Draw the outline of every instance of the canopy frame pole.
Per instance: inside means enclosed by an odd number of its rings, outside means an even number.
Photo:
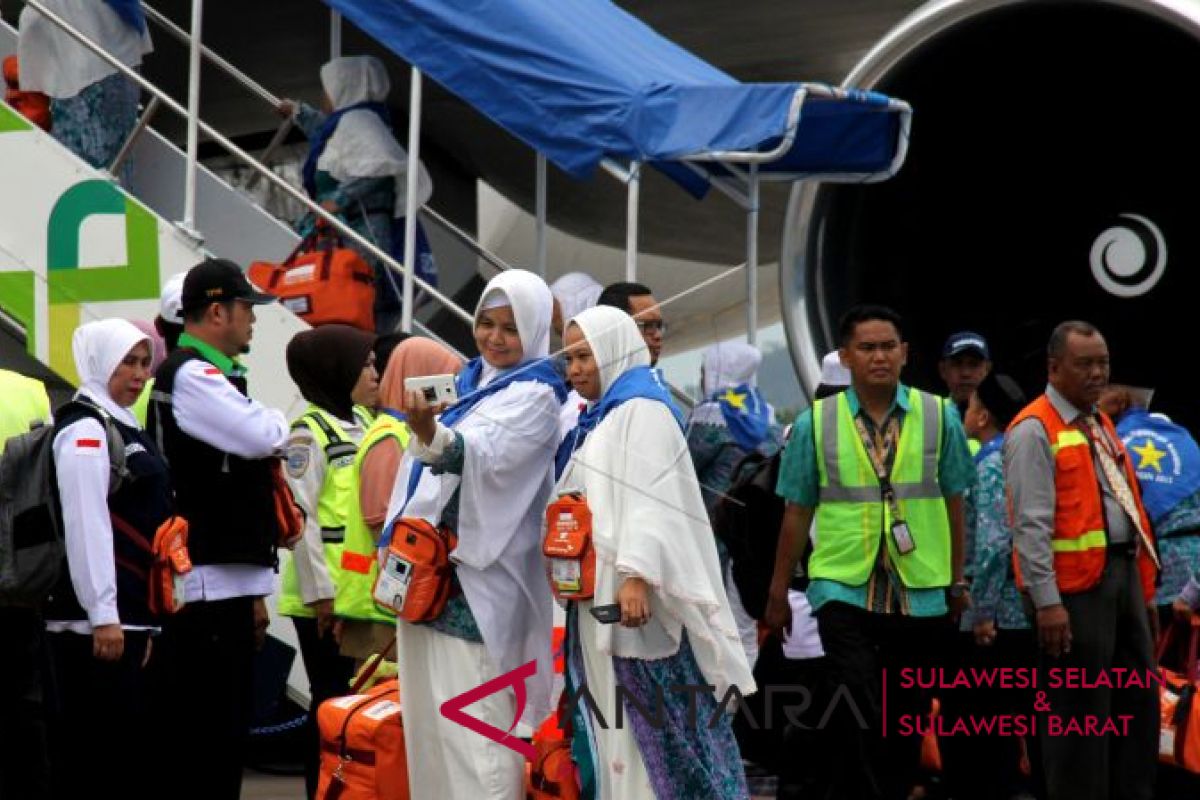
[[[410,85],[408,147],[408,168],[406,174],[406,197],[402,321],[401,326],[404,333],[411,334],[413,329],[414,286],[416,247],[416,231],[418,219],[418,182],[420,171],[420,133],[422,118],[422,72],[412,66]]]
[[[631,161],[628,173],[627,188],[627,223],[626,246],[626,281],[635,283],[637,279],[639,206],[640,202],[641,162]]]
[[[757,341],[758,319],[758,233],[760,210],[760,182],[757,164],[751,164],[749,169],[748,188],[750,203],[746,213],[746,280],[748,296],[747,309],[747,342],[754,346]]]
[[[536,156],[536,269],[538,276],[545,278],[547,273],[547,188],[548,179],[547,160],[545,155],[539,152]]]
[[[188,84],[188,107],[186,145],[186,171],[185,175],[183,220],[181,226],[187,234],[197,241],[201,238],[197,231],[196,222],[197,160],[198,155],[200,86],[201,72],[201,44],[203,9],[203,0],[192,0],[191,16]]]
[[[342,39],[342,15],[337,10],[330,8],[330,59],[340,58],[343,52]]]

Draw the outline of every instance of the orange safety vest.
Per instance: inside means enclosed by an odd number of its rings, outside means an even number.
[[[1081,428],[1065,423],[1047,396],[1043,394],[1019,413],[1009,426],[1009,432],[1025,419],[1036,418],[1047,432],[1055,462],[1055,515],[1052,541],[1053,559],[1058,589],[1063,595],[1090,590],[1100,582],[1106,562],[1108,539],[1101,486],[1092,455],[1090,438]],[[1138,565],[1145,599],[1149,603],[1154,597],[1157,568],[1144,547],[1138,546]],[[1136,501],[1143,530],[1153,539],[1152,527],[1142,504],[1137,478],[1127,455],[1121,461],[1129,485]],[[1124,453],[1124,446],[1110,419],[1101,412],[1097,417],[1112,442]],[[1017,587],[1024,590],[1017,551],[1014,543],[1013,564]],[[1009,502],[1010,519],[1016,521],[1010,495]]]

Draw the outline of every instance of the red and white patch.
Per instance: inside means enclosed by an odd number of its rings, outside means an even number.
[[[80,438],[75,440],[75,450],[76,454],[87,455],[100,455],[103,443],[102,440],[94,438]]]
[[[207,375],[218,376],[222,374],[220,369],[215,367],[208,367],[203,370],[203,374]]]

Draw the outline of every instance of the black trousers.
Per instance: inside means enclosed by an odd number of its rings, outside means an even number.
[[[163,734],[158,762],[164,769],[158,786],[171,786],[170,796],[182,800],[240,800],[243,764],[253,706],[254,656],[255,652],[254,597],[239,597],[225,600],[190,604],[164,624],[162,633],[155,641],[152,659],[152,677],[155,714],[170,722],[169,733]]]
[[[52,656],[54,707],[51,731],[55,799],[66,800],[91,796],[115,796],[132,800],[149,800],[156,795],[157,787],[121,767],[141,762],[155,736],[170,726],[157,724],[166,720],[152,720],[148,714],[147,675],[143,665],[150,633],[141,631],[125,631],[122,659],[110,663],[93,657],[93,636],[68,632],[49,633],[48,639]]]
[[[354,673],[354,660],[341,655],[331,632],[322,638],[318,634],[316,619],[304,618],[292,618],[298,637],[303,661],[310,684],[311,703],[304,729],[305,743],[304,764],[307,795],[312,800],[316,795],[320,764],[320,736],[317,721],[317,712],[321,703],[331,698],[349,694],[349,683]]]
[[[902,734],[900,718],[911,720],[928,715],[932,693],[920,689],[899,689],[898,674],[901,668],[929,669],[941,665],[954,634],[947,617],[917,618],[893,614],[875,614],[843,602],[828,602],[816,613],[832,692],[825,728],[828,740],[830,796],[843,800],[904,800],[919,777],[920,736]],[[886,731],[884,725],[883,674],[886,669],[888,686]]]
[[[1159,711],[1157,689],[1051,688],[1042,680],[1050,711],[1038,718],[1049,800],[1149,800],[1155,796]],[[1040,678],[1052,668],[1084,668],[1090,678],[1122,667],[1142,674],[1155,669],[1150,627],[1134,558],[1111,550],[1100,584],[1086,592],[1062,596],[1069,617],[1072,636],[1071,652],[1055,658],[1039,653]],[[1117,721],[1122,714],[1131,716],[1124,735],[1054,735],[1047,717],[1055,716],[1064,722],[1071,718],[1085,725],[1087,718]]]
[[[47,742],[46,709],[42,678],[47,665],[44,623],[38,612],[32,609],[0,606],[0,631],[3,635],[3,652],[0,656],[0,800],[45,800],[50,797],[50,768]]]

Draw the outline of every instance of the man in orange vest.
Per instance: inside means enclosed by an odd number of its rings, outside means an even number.
[[[1134,469],[1110,419],[1094,407],[1109,378],[1109,354],[1103,335],[1090,323],[1074,321],[1060,324],[1050,337],[1048,348],[1049,387],[1013,420],[1004,444],[1004,471],[1014,535],[1014,565],[1017,583],[1034,606],[1039,645],[1038,688],[1045,696],[1038,711],[1049,800],[1149,800],[1153,797],[1157,754],[1158,705],[1156,688],[1108,688],[1096,683],[1126,687],[1132,674],[1142,681],[1155,669],[1153,653],[1154,587],[1159,565],[1150,523],[1143,507]],[[1078,682],[1068,686],[1066,675]]]

